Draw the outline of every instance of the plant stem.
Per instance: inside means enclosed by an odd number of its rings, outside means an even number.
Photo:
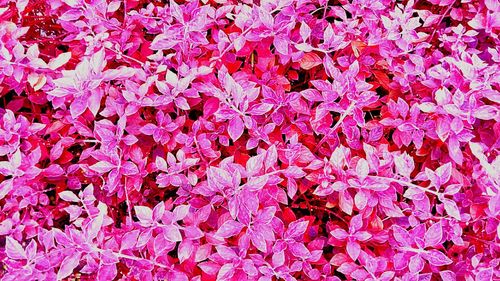
[[[355,101],[352,101],[349,106],[340,117],[340,118],[334,126],[334,127],[329,130],[320,141],[317,145],[314,151],[315,152],[317,152],[321,146],[330,136],[330,135],[334,133],[342,123],[345,118],[350,114],[353,109],[355,105]]]
[[[121,253],[113,252],[116,256],[120,258],[127,259],[135,261],[145,261],[150,263],[161,268],[170,268],[170,267],[161,263],[147,259],[135,256],[125,254]],[[101,253],[105,251],[105,250],[98,248],[93,248],[94,251],[97,252]]]
[[[443,13],[438,22],[436,25],[436,27],[433,31],[429,38],[428,42],[430,42],[434,36],[435,34],[438,29],[437,27],[439,26],[448,13],[449,13],[453,6],[453,2],[452,4],[450,4],[446,11]]]
[[[125,177],[124,190],[126,198],[127,206],[127,211],[131,224],[133,221],[131,211],[131,206],[128,193],[127,184],[127,177]]]
[[[413,187],[423,191],[426,192],[439,196],[439,193],[435,191],[429,189],[412,183],[400,180],[394,178],[390,178],[377,176],[369,176],[370,178],[375,179],[397,183],[401,185],[406,186]]]

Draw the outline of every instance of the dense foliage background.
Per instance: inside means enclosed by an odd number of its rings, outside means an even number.
[[[498,0],[322,0],[202,1],[91,0],[0,0],[0,280],[201,280],[406,280],[461,280],[482,281],[499,279],[500,203],[499,49],[500,7]]]

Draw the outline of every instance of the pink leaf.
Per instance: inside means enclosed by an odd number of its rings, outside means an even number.
[[[410,272],[415,273],[421,272],[424,266],[424,262],[422,258],[417,254],[418,255],[414,255],[410,258],[409,265]]]
[[[182,236],[179,230],[176,226],[172,225],[167,225],[163,227],[163,231],[164,237],[168,240],[172,242],[177,242],[182,241]]]
[[[117,268],[116,264],[110,264],[108,265],[101,265],[99,268],[97,276],[97,280],[102,281],[110,280],[114,280],[117,274]]]
[[[442,185],[448,182],[451,176],[452,169],[452,165],[451,163],[447,163],[443,165],[436,169],[435,174],[439,177],[439,181],[441,185]]]
[[[238,258],[238,256],[234,250],[229,247],[223,245],[220,245],[216,246],[217,253],[224,259],[227,260],[231,260],[237,258]]]
[[[1,182],[0,183],[0,199],[2,199],[9,193],[10,193],[14,186],[13,183],[15,182],[11,179],[12,180],[4,180]]]
[[[458,220],[461,220],[460,212],[455,201],[448,199],[443,199],[444,208],[448,214],[449,215],[454,218]]]
[[[137,217],[141,222],[146,223],[151,223],[152,221],[153,212],[152,212],[151,208],[144,206],[135,206],[134,209]]]
[[[306,69],[304,70],[309,70],[317,66],[322,64],[322,59],[315,53],[314,53],[311,52],[307,53],[301,58],[300,63],[301,68]]]
[[[308,39],[311,33],[311,28],[306,24],[308,23],[302,22],[299,30],[302,40],[305,41]]]
[[[134,230],[132,231],[127,233],[122,237],[121,242],[121,250],[125,250],[133,248],[136,244],[138,240],[138,238],[140,231],[138,230]]]
[[[353,214],[352,213],[353,208],[353,204],[354,204],[352,196],[347,192],[345,191],[339,193],[339,205],[342,210],[343,211],[349,215]]]
[[[248,175],[252,176],[256,174],[262,169],[263,165],[264,156],[263,154],[259,154],[261,155],[254,156],[249,159],[246,164],[246,171],[250,174]]]
[[[274,36],[273,46],[277,48],[276,49],[279,53],[284,55],[288,55],[288,41],[284,37],[278,36]]]
[[[217,281],[227,280],[231,280],[235,272],[235,270],[232,264],[224,264],[219,270],[219,271],[217,275]]]
[[[475,281],[490,281],[494,280],[493,277],[493,269],[491,268],[487,268],[485,269],[481,269],[476,275]]]
[[[71,255],[69,255],[62,261],[61,266],[57,274],[57,280],[61,280],[67,277],[72,274],[75,268],[79,265],[80,261],[81,253],[78,252]]]
[[[437,266],[441,266],[451,264],[453,261],[449,259],[446,255],[441,252],[437,250],[431,250],[423,254],[423,257],[431,264]]]
[[[63,191],[58,194],[60,198],[64,200],[64,201],[71,202],[79,202],[80,200],[73,192],[69,191]]]
[[[368,174],[369,173],[369,169],[368,162],[364,159],[359,159],[356,166],[356,173],[360,180],[364,180]]]
[[[102,174],[106,173],[110,171],[115,168],[115,165],[110,163],[106,161],[101,161],[89,167],[90,169]]]
[[[89,239],[91,240],[97,237],[98,234],[101,230],[104,220],[104,215],[101,213],[92,219],[90,223],[87,226],[87,230],[86,228],[87,234],[87,239]]]
[[[345,240],[349,235],[345,230],[340,228],[336,228],[330,232],[331,235],[337,239],[341,240]]]
[[[43,170],[43,175],[47,177],[58,177],[64,174],[64,170],[57,164],[53,164]]]
[[[206,118],[214,114],[219,108],[219,99],[215,98],[209,98],[205,101],[204,105],[203,110],[204,117]]]
[[[13,238],[9,236],[6,237],[5,252],[9,258],[13,259],[18,260],[26,259],[27,257],[24,248],[20,245],[18,241],[17,241]]]
[[[449,270],[445,270],[447,271],[442,271],[439,273],[442,280],[445,281],[456,281],[456,277],[455,273]]]
[[[493,120],[491,119],[498,120],[499,118],[499,113],[500,115],[498,108],[488,105],[483,105],[485,106],[481,106],[475,110],[473,116],[479,119],[486,120]]]
[[[426,231],[425,236],[425,245],[426,247],[439,245],[442,239],[443,234],[442,227],[441,223],[439,223],[441,222],[435,223]]]
[[[263,8],[259,7],[261,8],[258,8],[258,12],[259,18],[262,24],[267,27],[267,28],[272,29],[274,25],[274,20],[272,15],[268,11]]]
[[[88,100],[85,98],[77,98],[71,103],[70,108],[71,117],[76,118],[83,114],[87,108],[88,104]]]
[[[351,241],[348,241],[346,249],[348,254],[352,259],[352,260],[356,261],[361,251],[361,248],[359,243]]]
[[[195,262],[199,262],[204,260],[208,258],[208,257],[211,253],[212,249],[212,245],[208,244],[202,244],[204,245],[200,245],[196,251],[195,258]]]
[[[123,175],[127,175],[127,176],[139,174],[139,171],[137,167],[134,163],[128,161],[123,163],[122,164],[120,171]]]
[[[358,241],[363,242],[371,238],[372,236],[373,235],[366,231],[359,231],[355,233],[354,236]]]
[[[70,52],[65,52],[67,53],[62,53],[60,54],[55,58],[50,61],[48,65],[50,69],[54,70],[66,64],[71,58],[72,53]]]
[[[193,242],[192,244],[191,240],[183,240],[179,245],[178,250],[178,254],[179,262],[182,263],[188,259],[192,255],[193,251]]]
[[[303,235],[307,229],[307,227],[309,223],[308,221],[295,221],[290,223],[287,230],[285,234],[285,237],[290,238],[297,238]]]
[[[232,220],[228,220],[220,226],[215,235],[220,237],[223,238],[228,238],[240,233],[244,226],[242,223]]]
[[[285,176],[293,178],[300,178],[306,175],[306,173],[300,168],[296,166],[289,166],[284,172]]]
[[[448,142],[448,148],[450,157],[454,160],[456,164],[462,165],[463,161],[463,155],[462,151],[460,147],[460,144],[458,140],[454,135],[452,138],[451,136]]]
[[[239,139],[243,133],[244,129],[244,125],[242,120],[241,117],[237,116],[235,117],[229,121],[228,130],[229,135],[233,141],[235,141]]]
[[[300,258],[307,258],[310,256],[310,252],[308,248],[302,243],[298,242],[291,242],[293,243],[289,244],[290,250],[293,255]]]
[[[179,221],[179,220],[183,220],[189,213],[190,207],[190,205],[178,205],[173,211],[174,216],[174,220]]]
[[[402,245],[409,245],[412,243],[412,239],[411,236],[407,230],[398,225],[393,225],[392,230],[393,228],[393,235],[396,241],[400,243]]]
[[[356,194],[354,199],[356,207],[360,210],[362,210],[366,207],[368,200],[367,193],[361,190]]]
[[[274,267],[278,267],[282,266],[285,262],[285,256],[284,251],[279,251],[281,252],[275,253],[273,254],[272,259],[272,263]]]
[[[267,182],[269,177],[266,174],[265,176],[261,176],[255,177],[250,178],[245,185],[246,188],[250,191],[256,191],[260,190],[265,186]]]

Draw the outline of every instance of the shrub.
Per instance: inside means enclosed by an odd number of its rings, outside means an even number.
[[[250,1],[210,0],[192,1],[98,0],[0,1],[0,280],[251,280],[260,281],[283,280],[495,280],[499,278],[500,200],[499,52],[500,4],[494,0],[428,0]]]

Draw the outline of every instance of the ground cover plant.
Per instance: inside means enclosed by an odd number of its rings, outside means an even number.
[[[257,1],[203,0],[197,1],[151,0],[0,0],[0,280],[167,280],[172,281],[225,280],[285,281],[300,280],[447,280],[485,281],[500,279],[500,166],[499,59],[500,3],[496,0],[267,0]]]

